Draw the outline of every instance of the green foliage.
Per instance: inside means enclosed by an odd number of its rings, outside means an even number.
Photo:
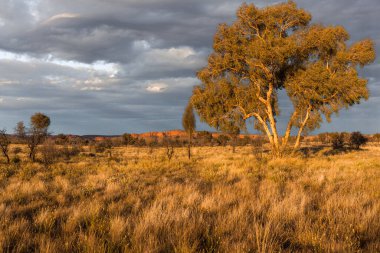
[[[237,10],[237,20],[231,25],[223,24],[219,26],[214,38],[213,52],[209,56],[208,65],[197,73],[201,83],[194,88],[191,101],[201,120],[221,131],[228,132],[235,128],[240,130],[245,129],[247,119],[254,119],[254,127],[267,135],[274,151],[278,153],[285,149],[293,127],[299,128],[294,148],[298,148],[302,134],[319,127],[324,116],[329,122],[332,114],[368,98],[367,80],[358,76],[357,68],[373,62],[375,58],[374,43],[370,40],[364,40],[348,45],[349,35],[342,26],[326,26],[310,24],[311,15],[306,11],[297,7],[293,1],[260,9],[252,4],[244,4]],[[278,102],[278,92],[284,89],[292,102],[294,111],[289,120],[284,138],[280,138],[277,129],[277,119],[280,113]]]

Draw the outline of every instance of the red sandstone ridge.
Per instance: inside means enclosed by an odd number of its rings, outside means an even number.
[[[131,134],[134,138],[145,139],[151,139],[153,138],[162,139],[166,136],[173,138],[187,139],[188,137],[186,132],[182,130],[168,130],[170,131],[156,132],[149,132],[137,134],[135,134],[137,133]],[[103,141],[107,139],[112,139],[119,138],[121,137],[113,136],[94,136],[94,140],[97,141]],[[241,134],[237,137],[241,139],[248,137],[252,139],[257,137],[258,135],[249,134],[245,135]],[[213,138],[217,138],[221,135],[227,135],[223,133],[210,132]],[[197,133],[201,132],[201,131],[194,133],[194,137],[197,138]]]
[[[157,132],[150,132],[138,134],[132,134],[133,137],[144,138],[144,139],[149,138],[153,138],[151,137],[158,138],[163,138],[165,135],[169,137],[174,137],[187,138],[187,134],[185,131],[181,130],[169,130],[171,131]],[[240,134],[238,137],[241,139],[243,139],[245,137],[254,138],[258,136],[258,135],[249,134],[245,135],[244,134]],[[226,135],[223,133],[219,133],[211,132],[213,138],[217,138],[221,135]],[[196,137],[197,135],[195,132],[194,136]]]
[[[171,137],[175,137],[177,136],[182,137],[186,137],[187,135],[185,131],[179,130],[169,130],[171,131],[157,132],[150,132],[138,134],[133,134],[134,137],[145,138],[155,137],[159,138],[163,138],[165,135]]]
[[[95,137],[95,139],[93,140],[98,141],[103,141],[107,138],[103,137]]]

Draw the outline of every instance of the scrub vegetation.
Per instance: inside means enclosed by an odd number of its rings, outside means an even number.
[[[81,152],[69,158],[62,157],[47,166],[43,162],[43,155],[38,153],[39,162],[32,162],[28,157],[28,145],[12,145],[10,150],[18,150],[17,157],[8,166],[5,157],[0,169],[0,251],[7,252],[280,252],[304,251],[309,252],[379,252],[380,246],[380,148],[371,143],[360,151],[346,150],[331,156],[332,148],[326,147],[310,154],[306,157],[301,156],[273,159],[265,152],[258,155],[251,146],[237,147],[235,153],[231,152],[232,147],[192,147],[192,156],[189,161],[187,147],[175,148],[173,158],[169,161],[165,147],[151,149],[147,147],[111,147],[111,156],[107,151],[92,154],[89,146],[81,147]],[[56,151],[62,152],[62,146],[56,146]]]

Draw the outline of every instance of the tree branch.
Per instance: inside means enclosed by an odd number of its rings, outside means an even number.
[[[292,130],[294,120],[298,114],[299,113],[295,110],[289,120],[285,134],[285,135],[282,141],[282,150],[285,150],[287,144],[291,133],[291,128]]]
[[[304,121],[302,122],[298,132],[296,141],[294,146],[293,151],[294,152],[298,149],[300,145],[300,141],[301,135],[303,131],[305,126],[306,126],[308,119],[309,121],[310,115],[310,114],[312,107],[313,106],[309,105]]]

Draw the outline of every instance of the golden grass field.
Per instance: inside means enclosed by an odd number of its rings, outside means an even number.
[[[186,149],[176,149],[171,162],[166,158],[165,149],[155,149],[151,154],[148,149],[131,147],[114,149],[112,159],[105,156],[90,157],[82,154],[68,162],[59,162],[47,168],[41,164],[28,162],[25,158],[20,165],[0,165],[0,250],[4,252],[380,252],[380,148],[366,146],[365,150],[329,156],[318,154],[308,158],[288,158],[273,160],[255,158],[250,147],[239,147],[236,154],[232,154],[230,148],[218,147],[194,147],[192,160],[186,159]]]

